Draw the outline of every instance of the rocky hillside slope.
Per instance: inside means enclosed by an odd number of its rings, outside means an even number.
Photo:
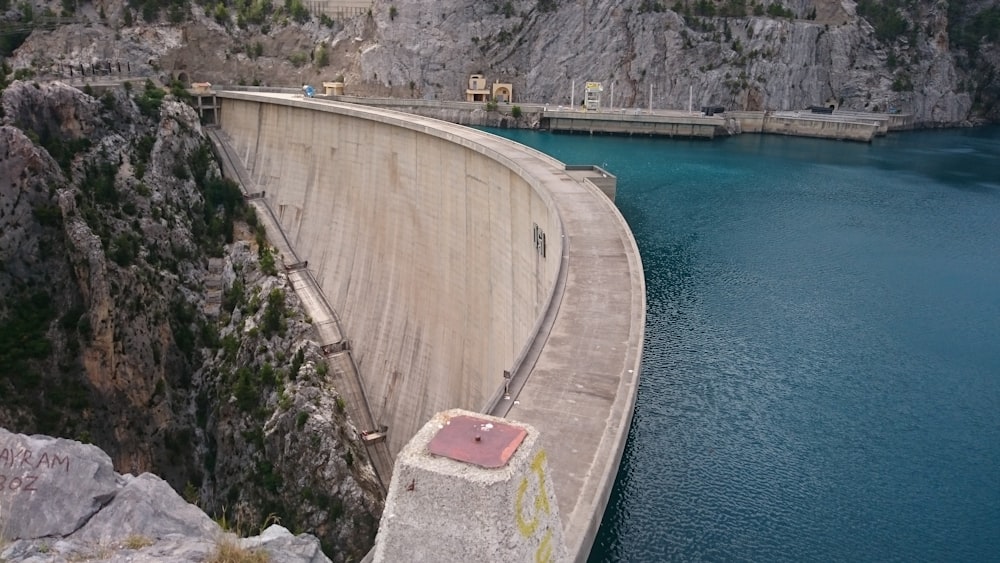
[[[101,446],[121,473],[154,472],[208,512],[253,529],[270,517],[291,529],[316,533],[335,562],[360,557],[371,546],[381,508],[379,486],[356,429],[348,419],[315,340],[315,331],[276,264],[272,251],[234,183],[222,179],[196,113],[191,107],[151,83],[90,95],[60,83],[17,81],[2,89],[0,132],[0,425],[17,432],[66,436]]]
[[[607,106],[611,83],[615,84],[614,106],[649,106],[673,108],[711,104],[736,109],[797,109],[820,103],[855,110],[911,112],[918,124],[929,126],[959,125],[1000,118],[1000,7],[990,0],[640,0],[375,0],[368,15],[339,19],[310,15],[300,0],[275,3],[228,0],[197,3],[101,0],[75,3],[73,15],[88,22],[32,34],[12,56],[13,67],[41,73],[67,74],[70,68],[121,60],[132,74],[215,82],[294,86],[345,77],[348,93],[462,100],[469,73],[483,72],[489,80],[512,81],[516,100],[565,105],[571,102],[574,80],[578,102],[586,79],[605,82]],[[63,3],[48,2],[48,10],[58,14]],[[12,8],[6,18],[25,19]],[[46,8],[46,3],[35,2],[35,14]],[[306,3],[318,9],[326,3]]]

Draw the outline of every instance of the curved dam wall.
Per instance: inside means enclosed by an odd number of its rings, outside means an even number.
[[[219,92],[219,122],[228,139],[226,154],[235,153],[245,171],[239,174],[247,191],[262,192],[299,259],[303,259],[341,320],[377,423],[388,425],[389,448],[394,457],[434,414],[451,408],[484,411],[532,426],[540,432],[541,453],[550,467],[519,484],[518,492],[554,487],[568,557],[585,562],[611,493],[630,426],[638,384],[645,324],[645,282],[637,245],[623,217],[602,191],[615,183],[603,170],[567,166],[541,153],[499,137],[425,117],[283,93]],[[507,499],[518,511],[514,524],[525,541],[545,543],[529,511],[545,504],[516,497]],[[503,396],[504,371],[512,371],[509,398]],[[434,522],[435,513],[417,515],[418,522]]]
[[[562,254],[559,217],[550,199],[531,176],[519,174],[517,164],[482,147],[432,129],[413,127],[405,118],[309,101],[279,98],[265,102],[232,94],[225,98],[220,122],[299,256],[307,259],[327,299],[338,313],[361,373],[375,420],[389,427],[389,448],[395,454],[437,410],[457,406],[479,411],[502,386],[504,371],[511,369],[553,292]],[[544,257],[535,234],[546,232]]]

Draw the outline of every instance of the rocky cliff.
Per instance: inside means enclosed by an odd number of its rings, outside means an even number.
[[[195,506],[182,499],[165,481],[150,473],[121,475],[114,471],[110,457],[98,448],[70,440],[14,434],[0,428],[0,561],[11,563],[93,561],[152,563],[234,560],[233,555],[241,555],[247,561],[271,560],[292,563],[328,563],[315,536],[294,536],[284,527],[272,523],[257,536],[241,539],[223,528]]]
[[[102,446],[121,473],[155,472],[207,511],[253,529],[269,518],[295,530],[314,532],[337,562],[361,556],[371,545],[382,503],[378,484],[356,429],[348,418],[315,341],[315,330],[302,311],[261,230],[234,183],[222,179],[195,110],[181,101],[183,90],[170,94],[150,83],[87,94],[61,83],[16,81],[2,90],[0,142],[0,425],[19,432],[67,436]]]
[[[1000,96],[1000,8],[988,0],[788,0],[751,2],[738,0],[375,0],[368,15],[341,19],[310,17],[300,1],[281,4],[231,2],[184,4],[157,12],[147,9],[148,2],[111,0],[81,4],[74,14],[91,22],[33,34],[13,55],[13,67],[66,74],[71,67],[124,59],[133,73],[214,82],[296,86],[344,76],[348,93],[463,100],[468,74],[482,71],[488,79],[513,82],[516,100],[567,105],[573,97],[579,102],[584,80],[605,82],[605,105],[610,104],[610,84],[615,84],[614,106],[647,107],[674,108],[719,104],[732,109],[796,109],[814,105],[833,105],[844,109],[913,112],[917,124],[929,126],[958,125],[1000,118],[997,101]],[[326,2],[308,3],[318,11]]]
[[[371,38],[360,42],[356,80],[402,85],[416,79],[422,94],[454,99],[461,95],[463,75],[480,70],[492,80],[511,81],[519,99],[569,105],[575,80],[575,102],[579,104],[586,79],[605,83],[605,103],[610,102],[610,83],[616,84],[614,106],[647,107],[651,94],[653,107],[686,108],[690,98],[693,105],[721,105],[731,109],[794,109],[831,103],[845,109],[912,112],[921,124],[960,124],[986,116],[997,119],[995,100],[1000,87],[994,74],[999,62],[996,40],[1000,25],[972,44],[957,48],[948,37],[961,22],[951,21],[944,2],[914,2],[893,11],[901,21],[894,30],[883,32],[883,19],[862,17],[854,1],[806,0],[794,3],[754,4],[740,1],[712,2],[707,0],[667,2],[593,0],[577,2],[397,2],[394,14],[377,10],[371,23],[355,23],[355,35],[372,26]],[[977,65],[990,69],[993,74],[977,75]],[[974,50],[976,63],[970,63],[967,48]]]

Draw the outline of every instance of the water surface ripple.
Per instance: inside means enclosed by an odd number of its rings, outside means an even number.
[[[752,135],[712,142],[558,135],[492,130],[572,163],[600,163],[619,177],[617,203],[635,233],[646,270],[648,293],[647,341],[635,415],[618,480],[590,561],[1000,561],[1000,128],[894,134],[869,145]]]

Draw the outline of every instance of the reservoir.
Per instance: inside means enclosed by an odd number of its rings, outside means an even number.
[[[570,164],[598,164],[618,176],[617,204],[633,230],[644,262],[648,295],[647,330],[642,374],[631,433],[591,561],[996,561],[1000,550],[1000,127],[897,133],[863,144],[761,135],[706,141],[567,135],[511,130],[488,130],[538,149]]]

